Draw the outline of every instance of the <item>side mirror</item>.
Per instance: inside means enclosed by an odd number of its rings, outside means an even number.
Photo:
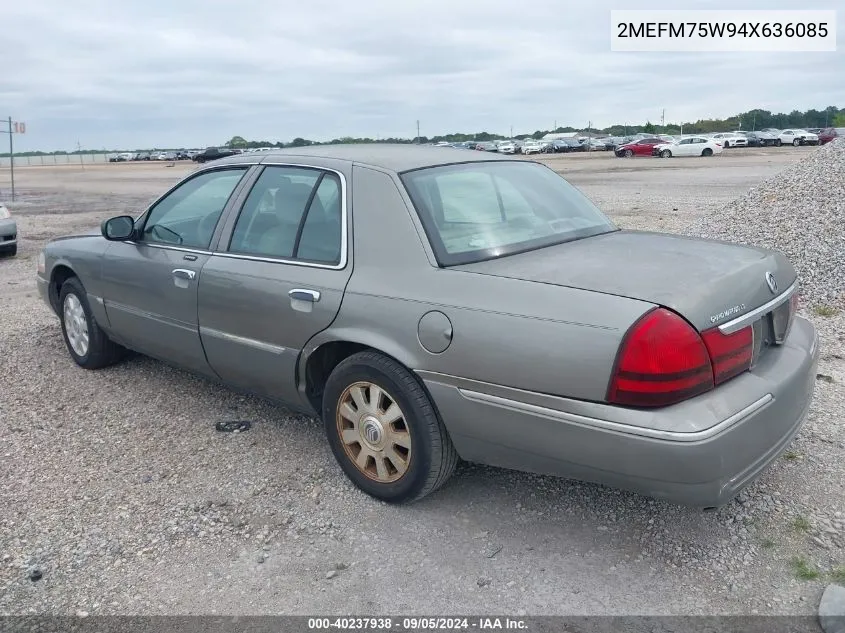
[[[133,236],[135,228],[134,223],[134,218],[131,216],[117,216],[104,221],[101,225],[101,233],[104,238],[111,241],[121,241],[129,239]]]

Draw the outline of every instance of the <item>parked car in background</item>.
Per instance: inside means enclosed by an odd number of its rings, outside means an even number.
[[[147,161],[151,160],[151,154],[148,152],[138,152],[134,154],[133,161]]]
[[[498,144],[498,152],[502,154],[517,154],[521,153],[521,148],[515,141],[509,140],[510,141],[505,141]]]
[[[544,149],[543,144],[536,140],[528,139],[523,143],[522,148],[522,153],[527,155],[531,154],[542,153]]]
[[[581,139],[581,143],[585,148],[586,151],[602,151],[606,150],[606,144],[603,139],[587,138],[585,139]]]
[[[210,147],[202,152],[195,155],[192,160],[201,164],[210,161],[228,157],[237,154],[234,150],[228,148]]]
[[[665,140],[655,137],[646,137],[627,143],[616,148],[615,153],[616,157],[651,156],[652,151],[655,146],[666,142]]]
[[[662,143],[654,146],[652,150],[652,155],[664,158],[694,156],[700,156],[707,157],[722,153],[723,149],[719,141],[714,139],[701,136],[691,136],[675,140],[669,143]]]
[[[711,138],[720,142],[723,148],[727,149],[731,147],[748,147],[748,139],[743,135],[733,132],[726,132],[724,133],[719,133],[713,134]]]
[[[365,494],[392,503],[414,501],[440,488],[461,460],[598,482],[693,506],[714,508],[725,505],[785,452],[805,421],[812,400],[820,348],[813,323],[796,314],[797,274],[787,257],[773,250],[661,233],[621,230],[563,177],[538,162],[466,152],[455,165],[455,153],[430,147],[325,145],[267,153],[257,165],[235,156],[194,171],[137,217],[122,215],[105,220],[98,231],[52,240],[38,256],[36,282],[40,296],[57,316],[69,357],[85,371],[118,363],[129,348],[321,419],[328,444],[340,468]]]
[[[819,136],[806,130],[793,128],[783,130],[779,135],[777,145],[789,144],[797,147],[803,145],[819,145]]]
[[[825,144],[832,141],[836,138],[841,136],[845,136],[845,128],[841,128],[840,127],[838,131],[837,128],[830,127],[821,129],[817,136],[818,138],[819,144]]]
[[[490,141],[480,142],[476,143],[475,149],[479,151],[497,152],[498,148],[496,144]]]
[[[609,151],[615,151],[616,148],[629,140],[618,136],[610,137],[603,139],[605,143],[605,149]]]
[[[8,208],[0,202],[0,256],[4,255],[13,256],[17,254],[17,227],[16,222]]]
[[[777,135],[769,131],[753,131],[749,132],[744,132],[749,146],[759,146],[757,147],[774,146],[777,142]]]

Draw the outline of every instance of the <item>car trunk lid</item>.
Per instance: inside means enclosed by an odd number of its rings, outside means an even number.
[[[778,301],[796,281],[796,271],[780,252],[717,241],[696,239],[677,235],[635,231],[616,231],[606,234],[514,255],[455,267],[464,272],[505,277],[546,284],[571,287],[647,301],[670,309],[681,315],[700,331],[728,323]],[[764,309],[759,315],[763,320],[769,313]],[[773,290],[767,280],[772,279]]]

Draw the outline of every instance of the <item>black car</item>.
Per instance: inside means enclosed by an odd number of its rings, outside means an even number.
[[[202,152],[194,156],[193,159],[195,162],[202,163],[235,155],[238,152],[227,148],[210,147]]]
[[[753,131],[749,132],[743,132],[743,134],[748,140],[748,147],[758,147],[773,146],[777,144],[778,138],[776,134],[766,131]]]

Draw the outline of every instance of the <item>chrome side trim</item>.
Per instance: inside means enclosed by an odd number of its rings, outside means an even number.
[[[170,250],[189,253],[207,255],[212,255],[210,251],[198,249],[175,246],[164,245],[159,243],[154,243],[142,242],[127,240],[125,243],[141,246],[166,250]]]
[[[469,390],[458,388],[459,393],[468,400],[531,415],[538,416],[583,427],[597,428],[602,430],[675,442],[698,442],[712,438],[760,410],[774,400],[772,394],[767,394],[750,405],[719,423],[704,430],[693,432],[673,432],[628,425],[574,414]]]
[[[297,266],[335,270],[342,270],[346,265],[340,265],[322,264],[311,262],[290,259],[276,258],[261,256],[254,256],[231,253],[221,252],[212,253],[214,257],[243,260],[264,262],[268,263],[292,265]]]
[[[763,305],[741,316],[731,320],[717,327],[723,334],[731,334],[751,324],[760,317],[765,314],[776,308],[788,300],[797,289],[798,283],[796,280],[785,292]]]
[[[179,328],[192,333],[196,335],[197,331],[196,326],[160,315],[142,310],[134,307],[123,304],[113,302],[105,299],[103,303],[106,309],[115,309],[139,317],[148,319],[166,325]]]
[[[287,348],[257,340],[232,334],[211,328],[200,326],[199,330],[201,335],[209,336],[230,342],[252,347],[259,350],[281,355],[287,351]]]
[[[92,300],[98,304],[102,306],[104,305],[104,300],[103,298],[89,293],[87,296],[88,296],[89,301]]]

